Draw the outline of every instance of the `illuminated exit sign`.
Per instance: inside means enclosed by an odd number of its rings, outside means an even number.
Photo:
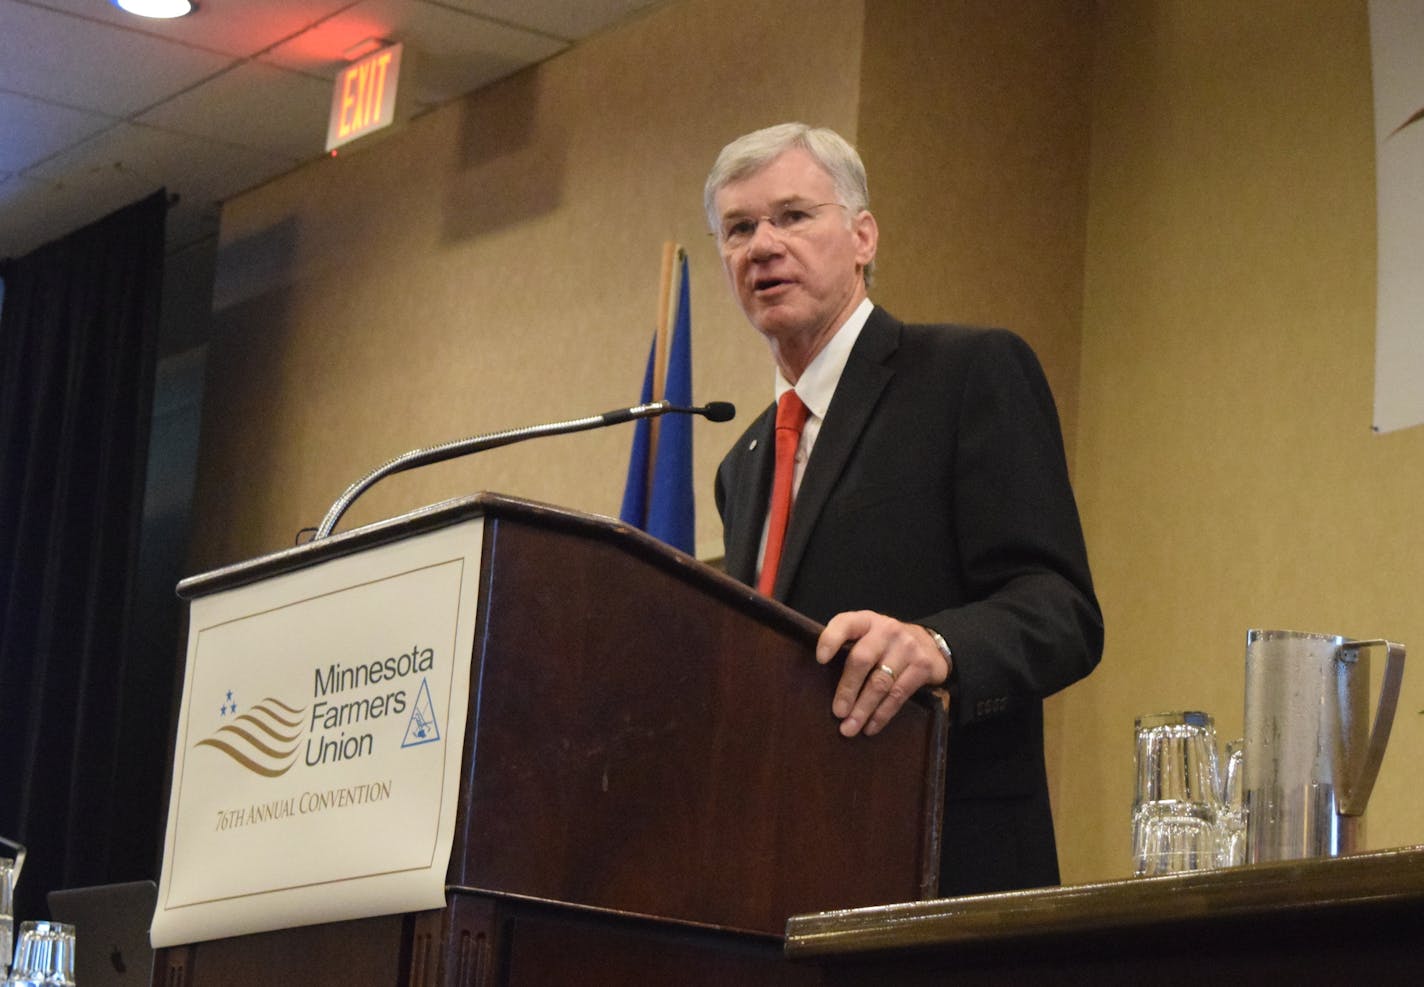
[[[329,118],[326,150],[329,151],[388,126],[394,121],[402,45],[396,44],[380,50],[350,65],[337,75]]]

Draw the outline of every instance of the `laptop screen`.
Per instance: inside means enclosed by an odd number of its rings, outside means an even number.
[[[154,958],[148,935],[157,900],[156,882],[139,881],[53,891],[46,895],[51,919],[75,926],[75,981],[85,987],[148,987],[151,981]]]

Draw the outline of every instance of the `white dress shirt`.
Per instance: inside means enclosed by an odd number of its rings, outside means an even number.
[[[799,490],[805,469],[837,386],[851,352],[874,306],[868,298],[862,301],[809,364],[794,386],[786,380],[778,367],[775,374],[774,393],[777,402],[787,390],[794,390],[808,409],[808,416],[802,431],[796,455],[792,490],[794,515],[794,499]],[[759,577],[767,539],[767,522],[764,522],[757,568]]]

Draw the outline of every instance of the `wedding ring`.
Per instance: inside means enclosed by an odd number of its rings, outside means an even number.
[[[889,676],[893,682],[896,678],[898,673],[887,664],[883,663],[879,665],[877,670]]]

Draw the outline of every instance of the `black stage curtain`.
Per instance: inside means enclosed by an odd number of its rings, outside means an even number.
[[[44,894],[53,889],[153,876],[156,870],[169,707],[167,695],[135,694],[147,661],[171,668],[172,656],[132,655],[133,598],[152,402],[164,253],[165,196],[162,191],[0,268],[5,285],[0,320],[0,563],[0,833],[27,845],[30,854],[16,890],[16,921],[45,917]]]

